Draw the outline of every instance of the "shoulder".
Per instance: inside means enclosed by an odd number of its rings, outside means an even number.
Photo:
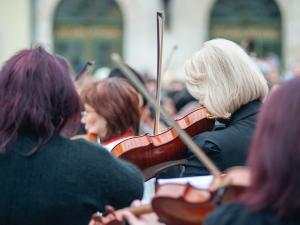
[[[76,140],[70,140],[70,144],[74,146],[76,146],[79,148],[77,149],[85,148],[92,152],[95,151],[99,152],[99,150],[104,153],[108,153],[108,151],[104,148],[105,147],[97,143],[88,141],[83,139],[78,139]]]
[[[54,136],[54,143],[51,144],[54,145],[58,145],[62,148],[66,149],[67,150],[71,150],[73,153],[78,152],[85,151],[85,153],[90,154],[98,154],[100,153],[105,154],[109,154],[107,150],[102,146],[97,143],[95,143],[88,141],[84,139],[79,139],[71,140],[60,136],[56,136],[55,138]]]
[[[225,126],[221,127],[217,127],[215,130],[211,131],[204,132],[197,135],[193,138],[195,142],[196,142],[201,146],[203,146],[208,143],[213,143],[217,146],[223,146],[244,138],[249,138],[255,128],[255,122],[252,117],[248,117],[238,121],[232,124],[229,124],[226,128]]]
[[[50,150],[47,155],[51,154],[54,157],[58,159],[67,159],[66,164],[86,165],[88,163],[89,167],[97,168],[108,167],[108,165],[111,165],[112,161],[116,161],[112,155],[102,146],[98,144],[87,141],[83,139],[70,140],[60,136],[54,136],[47,145],[47,148]]]
[[[275,216],[270,213],[266,212],[251,212],[245,205],[234,203],[230,203],[232,204],[225,204],[225,205],[218,208],[212,213],[208,216],[205,222],[205,225],[211,225],[215,224],[222,225],[247,225],[278,224],[275,218]]]
[[[205,222],[205,225],[219,224],[220,225],[235,224],[234,221],[235,220],[237,215],[241,216],[240,215],[241,211],[245,211],[244,206],[237,204],[227,204],[218,208],[208,216]]]
[[[62,137],[57,137],[56,146],[60,145],[61,150],[65,153],[60,154],[60,158],[65,158],[69,159],[64,164],[70,164],[77,165],[77,171],[80,171],[86,173],[86,176],[91,175],[101,177],[102,180],[108,180],[112,178],[112,175],[117,176],[121,176],[125,179],[127,178],[128,180],[137,179],[142,181],[142,176],[138,169],[132,164],[121,159],[115,157],[106,149],[102,146],[96,143],[89,142],[83,139],[70,140]]]
[[[231,133],[231,129],[229,128],[224,128],[222,129],[214,130],[201,133],[193,137],[193,140],[201,147],[205,149],[206,148],[210,149],[219,148],[222,146],[222,142],[228,140],[228,136],[229,138],[232,134]]]

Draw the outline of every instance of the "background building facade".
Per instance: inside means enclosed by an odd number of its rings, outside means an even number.
[[[1,63],[19,49],[39,43],[51,50],[59,53],[70,59],[75,69],[88,60],[95,59],[97,67],[112,66],[109,55],[113,52],[119,52],[124,57],[125,61],[141,72],[145,72],[154,75],[156,71],[156,12],[163,10],[166,16],[163,53],[165,62],[173,47],[178,45],[178,50],[174,53],[169,68],[169,74],[178,78],[182,77],[182,66],[184,61],[195,51],[200,48],[203,42],[213,37],[225,37],[240,43],[251,42],[259,57],[265,57],[271,54],[277,58],[283,69],[288,69],[296,62],[300,61],[300,20],[299,16],[300,0],[255,0],[251,1],[233,0],[106,0],[0,0],[0,59]]]

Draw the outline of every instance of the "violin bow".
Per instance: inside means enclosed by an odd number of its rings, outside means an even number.
[[[171,50],[165,64],[163,70],[163,74],[162,72],[163,76],[167,71],[170,65],[175,52],[178,48],[178,46],[176,45],[174,45]]]
[[[163,44],[164,24],[164,16],[163,12],[157,12],[157,18],[156,16],[157,26],[157,72],[156,91],[156,106],[157,104],[156,112],[154,128],[154,134],[158,134],[160,131],[160,104],[161,88],[162,62]]]
[[[208,157],[203,151],[202,149],[198,147],[189,135],[176,124],[176,123],[168,114],[163,108],[161,108],[160,113],[163,117],[168,125],[169,126],[174,128],[181,139],[192,152],[196,155],[198,159],[202,161],[202,162],[214,177],[220,177],[221,173],[219,170]],[[149,104],[157,110],[157,106],[155,101],[140,81],[135,77],[133,73],[129,70],[124,62],[118,54],[114,53],[111,57],[114,62],[119,68],[135,86],[146,99],[148,100]]]

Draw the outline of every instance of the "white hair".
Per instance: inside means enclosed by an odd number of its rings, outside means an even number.
[[[221,118],[228,118],[234,112],[243,105],[255,99],[264,99],[268,92],[268,88],[266,80],[253,61],[246,53],[243,49],[233,42],[225,39],[214,39],[204,43],[203,47],[190,58],[186,62],[184,66],[186,74],[185,78],[187,87],[190,93],[201,103],[215,116]]]

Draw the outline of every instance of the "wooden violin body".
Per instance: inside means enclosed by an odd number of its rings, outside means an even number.
[[[146,180],[147,180],[153,177],[160,171],[170,166],[179,164],[183,164],[188,152],[187,148],[173,128],[171,128],[157,135],[147,135],[132,137],[120,143],[112,149],[112,154],[116,156],[131,162],[141,169]],[[211,119],[206,108],[200,108],[177,120],[176,123],[192,137],[202,132],[212,130],[214,125],[214,119]]]
[[[157,190],[157,194],[153,199],[151,204],[154,212],[158,215],[160,221],[168,225],[183,225],[181,224],[190,225],[198,225],[202,224],[207,214],[211,212],[215,207],[215,205],[212,200],[213,196],[210,191],[196,188],[188,184],[187,185],[181,184],[166,184],[162,185],[158,185]]]
[[[206,189],[201,189],[194,187],[189,184],[165,184],[157,186],[156,193],[151,202],[151,205],[144,205],[140,207],[125,208],[137,216],[146,213],[154,212],[158,215],[159,220],[167,225],[201,225],[204,221],[209,213],[210,213],[220,204],[231,202],[237,199],[238,196],[248,187],[250,180],[249,170],[244,167],[234,167],[227,171],[220,177],[214,179],[210,188]],[[116,216],[110,214],[106,217],[97,218],[101,225],[121,225],[122,221],[118,220]],[[115,211],[114,214],[116,215],[121,211]]]
[[[122,225],[123,221],[118,214],[122,214],[122,210],[128,210],[132,212],[135,216],[141,215],[145,213],[151,213],[152,211],[156,213],[160,221],[165,223],[168,225],[199,225],[203,220],[208,213],[214,209],[214,205],[210,202],[211,196],[210,191],[195,188],[189,185],[177,184],[164,184],[166,185],[159,186],[153,199],[150,205],[144,205],[137,207],[132,207],[119,210],[107,215],[106,217],[97,216],[93,218],[96,221],[101,225]]]
[[[234,201],[250,184],[250,175],[248,170],[244,167],[233,167],[228,170],[218,178],[214,179],[210,188],[208,189],[200,189],[193,187],[189,184],[184,185],[182,184],[168,184],[158,185],[156,194],[152,201],[152,209],[158,216],[161,221],[168,225],[179,225],[183,224],[188,225],[201,225],[204,221],[208,214],[212,212],[218,205]]]

